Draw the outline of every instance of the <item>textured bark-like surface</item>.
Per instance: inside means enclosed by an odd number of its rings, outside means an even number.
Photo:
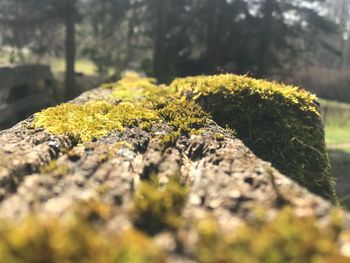
[[[140,183],[156,175],[161,183],[166,184],[174,174],[180,174],[189,190],[181,216],[185,223],[175,231],[165,228],[157,232],[153,238],[166,252],[172,260],[184,262],[190,261],[196,239],[194,228],[197,221],[208,217],[214,218],[223,230],[228,231],[234,230],[238,225],[254,220],[256,210],[263,208],[271,218],[283,207],[288,205],[293,207],[297,215],[304,216],[315,214],[320,219],[327,219],[334,206],[327,201],[311,193],[277,171],[269,164],[259,159],[229,130],[224,129],[213,122],[204,127],[198,135],[180,136],[173,146],[164,148],[160,142],[154,138],[154,134],[166,134],[170,131],[166,123],[160,123],[154,126],[149,133],[138,128],[129,128],[122,132],[111,132],[106,136],[78,146],[72,138],[50,134],[42,129],[34,129],[32,125],[33,118],[29,118],[11,129],[0,132],[0,191],[1,195],[0,208],[0,217],[18,220],[32,213],[42,216],[53,215],[63,218],[78,201],[98,200],[111,206],[112,216],[98,226],[105,232],[117,232],[138,224],[133,207],[134,194]],[[110,90],[98,89],[84,94],[72,102],[79,103],[108,97]],[[57,160],[51,168],[47,166],[53,160]]]

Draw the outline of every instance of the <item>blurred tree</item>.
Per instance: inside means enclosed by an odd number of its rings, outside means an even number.
[[[256,72],[257,76],[266,76],[276,71],[281,72],[281,68],[289,71],[294,67],[297,60],[302,61],[306,59],[308,54],[314,54],[321,47],[332,51],[332,47],[324,38],[325,35],[331,35],[337,33],[337,27],[332,22],[322,15],[319,9],[323,0],[308,0],[303,1],[295,0],[263,0],[259,1],[251,1],[249,4],[249,12],[253,25],[253,34],[255,35],[258,46],[254,51],[258,60],[253,63],[257,65]]]
[[[336,68],[344,68],[349,66],[350,57],[350,2],[347,0],[327,0],[327,9],[329,17],[339,25],[342,32],[337,39],[332,39],[337,41],[334,42],[339,42],[339,46],[342,53],[340,57],[336,61]]]
[[[76,94],[74,82],[74,64],[76,53],[75,37],[76,25],[80,14],[84,18],[79,25],[78,33],[82,40],[80,44],[83,55],[89,58],[96,64],[99,71],[105,73],[113,69],[116,75],[126,69],[142,70],[164,82],[168,81],[175,76],[205,73],[209,74],[224,71],[240,73],[249,73],[263,77],[292,71],[297,61],[306,61],[320,48],[331,50],[333,45],[323,36],[334,34],[337,28],[325,16],[322,8],[325,0],[154,0],[3,0],[0,4],[0,20],[7,21],[10,27],[20,29],[11,31],[12,40],[19,48],[28,47],[34,31],[55,31],[47,28],[65,28],[66,72],[66,97],[71,97]],[[27,30],[31,27],[37,30]]]
[[[54,45],[49,44],[57,42],[57,37],[54,36],[53,32],[57,32],[61,27],[65,27],[65,46],[64,44],[66,63],[66,76],[65,80],[66,86],[65,94],[67,99],[75,97],[78,93],[77,87],[75,84],[75,56],[76,52],[75,41],[75,25],[78,20],[77,0],[4,0],[0,2],[0,22],[3,29],[2,34],[4,44],[14,47],[21,52],[25,47],[36,53],[41,54],[49,52]]]
[[[82,50],[83,54],[91,59],[96,65],[100,73],[107,73],[111,67],[118,74],[124,68],[128,66],[134,51],[139,48],[133,46],[133,41],[135,37],[135,22],[138,18],[137,8],[138,6],[137,1],[127,0],[86,0],[84,5],[81,10],[84,18],[82,32],[85,38],[82,44]]]
[[[77,6],[77,0],[64,0],[63,3],[62,9],[56,8],[54,7],[60,7],[62,1],[58,0],[54,0],[57,2],[53,2],[53,8],[58,12],[56,17],[60,18],[63,17],[65,26],[65,59],[66,63],[65,82],[66,89],[65,90],[65,95],[66,99],[72,99],[78,95],[79,93],[77,86],[75,82],[75,72],[76,50],[76,38],[75,40],[76,32],[76,24],[78,15]]]
[[[333,34],[336,30],[333,24],[324,17],[319,10],[322,0],[253,0],[103,0],[85,0],[84,4],[85,30],[84,53],[96,63],[100,72],[106,72],[112,67],[117,74],[127,68],[138,69],[142,68],[146,73],[153,75],[161,81],[169,81],[173,76],[206,73],[212,73],[223,71],[232,71],[240,73],[249,73],[260,76],[266,76],[276,73],[289,72],[296,61],[305,59],[320,47],[331,49],[330,45],[323,39],[322,34]]]
[[[25,58],[22,52],[24,48],[28,48],[39,55],[40,55],[48,50],[50,44],[46,39],[50,37],[50,32],[54,32],[53,21],[47,21],[47,23],[42,23],[43,16],[39,11],[37,5],[41,6],[41,1],[9,0],[4,0],[0,2],[0,20],[2,45],[6,45],[11,46],[18,55],[20,61],[24,62]],[[45,37],[47,33],[49,37]]]

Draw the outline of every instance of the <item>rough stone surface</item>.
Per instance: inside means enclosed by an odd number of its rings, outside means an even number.
[[[70,138],[51,135],[43,130],[32,128],[32,117],[10,129],[0,132],[0,217],[18,220],[31,213],[41,216],[53,215],[63,217],[77,201],[95,199],[105,202],[112,207],[113,216],[100,227],[108,232],[119,231],[134,225],[134,216],[131,211],[134,192],[140,182],[155,173],[159,176],[161,182],[167,182],[169,176],[180,171],[189,187],[189,195],[182,214],[187,223],[177,231],[163,231],[154,237],[155,242],[161,246],[174,262],[193,262],[189,255],[196,239],[191,223],[208,216],[215,218],[224,231],[232,230],[242,223],[253,219],[255,209],[264,208],[272,218],[285,204],[291,205],[300,217],[315,213],[320,219],[326,219],[334,206],[327,201],[311,193],[277,171],[269,164],[259,159],[230,131],[224,129],[213,123],[204,128],[200,134],[180,137],[174,146],[164,150],[148,133],[137,128],[129,129],[123,132],[111,132],[109,135],[80,146]],[[99,89],[81,95],[73,103],[82,103],[99,98],[107,98],[110,90]],[[152,129],[160,134],[167,134],[167,125],[160,124]],[[55,170],[47,172],[42,168],[53,160],[57,160]],[[225,135],[218,139],[217,133]]]

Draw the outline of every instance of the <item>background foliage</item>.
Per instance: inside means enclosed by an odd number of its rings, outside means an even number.
[[[168,81],[176,76],[184,76],[205,73],[230,72],[265,77],[293,78],[294,74],[306,65],[323,63],[329,66],[347,66],[348,32],[348,7],[343,0],[330,1],[322,0],[156,0],[77,0],[71,1],[45,0],[3,0],[0,4],[0,34],[3,47],[11,47],[11,61],[24,61],[28,58],[22,52],[27,51],[39,61],[46,56],[62,56],[65,51],[77,49],[77,55],[73,52],[66,60],[78,58],[92,60],[98,73],[112,73],[118,76],[126,69],[135,69],[157,77],[160,81]],[[68,30],[70,25],[76,29],[73,33]]]

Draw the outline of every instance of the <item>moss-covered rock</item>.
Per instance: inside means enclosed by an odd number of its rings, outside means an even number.
[[[168,262],[165,250],[149,236],[132,227],[113,234],[99,231],[93,222],[97,220],[106,220],[110,217],[109,206],[97,201],[89,200],[89,202],[79,203],[72,212],[67,215],[65,220],[52,217],[45,219],[32,215],[16,223],[1,220],[0,229],[0,263],[27,263],[96,262],[113,263],[111,262],[129,263]],[[288,207],[283,210],[272,220],[268,220],[262,216],[255,225],[245,224],[238,227],[234,231],[224,232],[213,218],[204,218],[186,229],[196,232],[195,245],[187,251],[196,262],[205,263],[217,262],[238,263],[273,263],[296,262],[326,263],[330,262],[345,263],[350,261],[349,248],[350,238],[349,233],[343,230],[343,213],[337,210],[333,211],[331,222],[323,226],[319,225],[315,216],[297,217],[292,208]],[[161,217],[169,213],[169,208],[180,211],[181,205],[174,203],[175,199],[164,191],[165,201],[158,198],[152,208],[147,204],[147,210],[152,211],[158,210],[156,219],[166,220]],[[189,240],[178,240],[184,247]],[[141,202],[155,201],[152,199]]]
[[[66,220],[61,220],[55,217],[43,219],[33,215],[28,217],[17,223],[11,223],[7,221],[1,221],[0,230],[0,263],[40,263],[83,262],[87,263],[100,262],[138,262],[142,263],[153,262],[165,262],[165,258],[162,251],[157,247],[151,239],[142,233],[132,228],[120,231],[120,233],[111,234],[99,232],[90,220],[100,217],[106,217],[106,205],[98,202],[80,203],[76,208],[76,212],[68,214]]]
[[[320,263],[337,262],[342,263],[349,262],[349,258],[340,253],[337,244],[342,237],[340,230],[342,225],[341,214],[338,210],[333,212],[333,223],[322,228],[315,223],[315,217],[311,216],[300,218],[296,216],[291,208],[285,208],[271,221],[263,222],[252,225],[248,224],[240,227],[233,232],[221,232],[215,222],[209,219],[202,220],[198,225],[199,241],[197,245],[196,254],[197,260],[204,263],[217,262],[263,263],[302,262]]]
[[[34,127],[43,127],[48,131],[55,134],[72,136],[73,137],[80,142],[87,142],[108,134],[111,130],[123,131],[126,127],[139,126],[142,128],[147,128],[153,122],[159,121],[156,112],[152,111],[141,105],[128,103],[122,103],[115,105],[102,101],[98,101],[96,102],[90,102],[83,105],[71,104],[70,103],[59,105],[59,106],[47,109],[36,115],[34,123]]]
[[[306,91],[292,86],[287,86],[273,82],[253,79],[245,76],[238,76],[230,74],[225,75],[192,77],[175,80],[170,86],[176,90],[178,96],[188,100],[193,100],[199,103],[206,112],[210,113],[219,125],[229,127],[236,130],[239,138],[261,158],[270,162],[278,169],[312,191],[336,202],[337,198],[334,189],[334,182],[330,172],[330,164],[326,150],[323,126],[318,107],[317,98]]]
[[[35,117],[35,127],[43,127],[47,130],[56,134],[63,134],[73,136],[83,143],[105,135],[114,130],[122,131],[126,127],[138,126],[149,131],[155,122],[167,122],[174,130],[161,138],[165,146],[172,145],[182,133],[192,133],[197,131],[206,124],[211,117],[221,126],[233,129],[237,132],[237,136],[261,158],[272,163],[276,168],[313,192],[331,200],[337,202],[333,179],[330,173],[330,164],[326,150],[323,125],[319,112],[317,98],[308,92],[299,88],[247,77],[229,74],[213,76],[190,77],[176,80],[168,87],[163,85],[157,86],[154,79],[140,77],[134,74],[128,74],[125,78],[116,83],[102,86],[111,90],[114,97],[122,101],[120,104],[115,105],[105,102],[91,102],[83,105],[65,104],[43,111]]]
[[[330,202],[310,193],[260,159],[237,138],[234,131],[258,154],[272,160],[275,166],[314,191],[335,200],[323,138],[323,128],[314,96],[297,88],[231,75],[177,79],[170,87],[157,85],[154,80],[130,74],[121,81],[84,94],[74,101],[41,112],[10,130],[0,133],[1,150],[0,175],[0,219],[0,246],[0,263],[43,262],[276,262],[350,262],[350,239],[349,226],[345,223],[349,216],[344,210],[340,212]]]

